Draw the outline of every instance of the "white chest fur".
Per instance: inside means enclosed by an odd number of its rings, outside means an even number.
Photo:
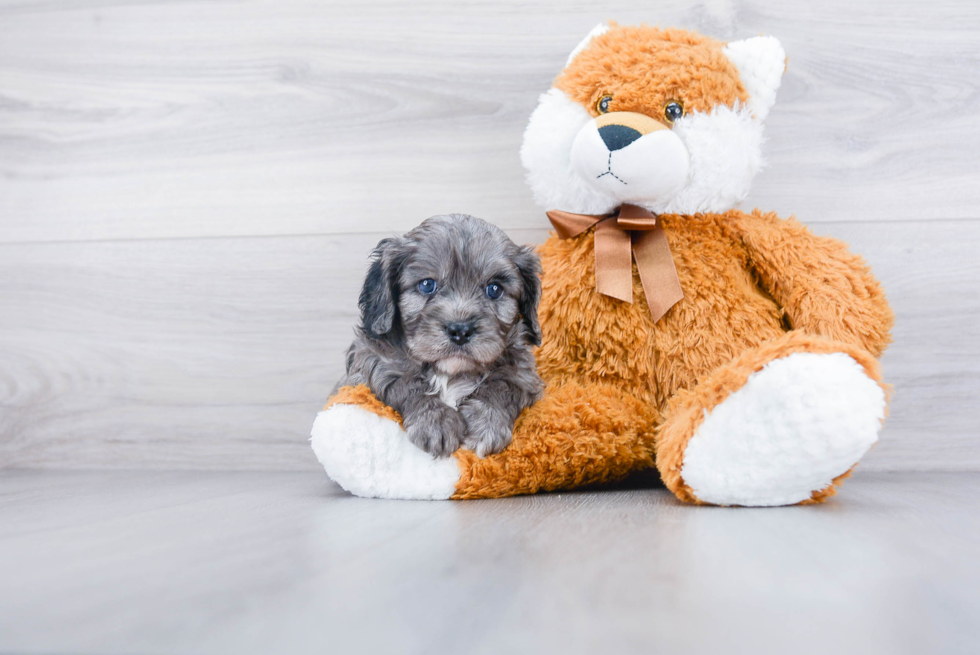
[[[474,392],[482,380],[474,377],[458,375],[452,376],[433,372],[430,379],[430,395],[438,395],[443,403],[452,408],[457,409],[460,401]]]

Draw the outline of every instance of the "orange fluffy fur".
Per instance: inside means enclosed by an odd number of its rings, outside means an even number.
[[[613,95],[608,111],[627,111],[636,112],[660,119],[664,105],[671,101],[681,101],[686,111],[708,112],[717,105],[733,106],[735,102],[748,100],[735,68],[722,51],[723,44],[711,38],[680,29],[660,29],[638,26],[634,27],[617,27],[591,41],[588,48],[577,56],[555,81],[555,86],[597,115],[596,102],[604,95]]]
[[[539,249],[544,270],[540,316],[544,340],[537,352],[539,371],[549,386],[544,399],[520,415],[511,445],[503,452],[481,460],[468,450],[455,453],[462,473],[454,498],[495,497],[565,489],[618,480],[633,472],[656,464],[667,487],[683,500],[698,502],[680,476],[683,451],[705,414],[769,362],[796,352],[843,352],[854,358],[878,382],[881,378],[875,358],[888,343],[893,316],[879,285],[863,261],[835,239],[813,236],[803,225],[764,214],[735,212],[661,217],[686,297],[654,325],[634,267],[634,304],[628,304],[595,293],[592,230],[567,241],[552,235]],[[327,404],[357,404],[400,423],[399,415],[376,400],[365,387],[345,388]],[[814,492],[810,502],[828,498],[843,475],[828,488]]]
[[[654,325],[634,266],[634,304],[629,304],[595,293],[592,230],[567,241],[552,235],[539,249],[544,271],[540,316],[544,339],[537,353],[539,371],[550,387],[545,399],[526,412],[515,428],[514,444],[503,452],[481,461],[466,451],[458,454],[463,473],[455,498],[489,497],[567,488],[619,479],[655,460],[665,484],[683,500],[697,501],[679,475],[683,451],[704,415],[768,362],[795,352],[844,352],[859,362],[873,379],[881,381],[875,358],[887,345],[893,317],[882,290],[865,263],[837,240],[814,236],[801,224],[766,214],[735,212],[661,217],[686,297]],[[815,492],[811,500],[823,500],[834,493],[832,487]]]
[[[881,384],[876,359],[889,343],[893,316],[882,290],[865,263],[837,240],[815,236],[799,223],[770,214],[733,212],[661,217],[685,297],[656,324],[652,321],[634,264],[634,304],[614,300],[595,292],[593,230],[564,241],[553,235],[539,249],[544,271],[540,317],[544,340],[537,352],[539,370],[548,387],[545,397],[518,418],[512,444],[501,453],[481,460],[468,450],[455,453],[462,474],[454,498],[494,497],[570,488],[617,480],[637,470],[656,465],[666,485],[683,501],[700,502],[680,476],[684,450],[706,414],[770,361],[796,352],[847,353]],[[679,99],[687,110],[707,111],[720,104],[731,106],[748,98],[735,70],[717,41],[685,31],[619,27],[594,39],[559,77],[555,85],[595,114],[595,102],[605,94],[613,95],[611,111],[637,111],[660,119],[664,103]],[[400,418],[361,388],[331,402],[354,402],[395,420]],[[804,502],[819,502],[831,496],[847,472]]]
[[[394,421],[403,426],[402,417],[397,411],[378,400],[366,385],[358,385],[353,387],[341,387],[335,395],[329,398],[323,409],[326,410],[335,405],[342,404],[358,405],[364,409],[381,417]]]

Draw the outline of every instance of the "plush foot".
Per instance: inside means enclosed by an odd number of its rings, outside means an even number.
[[[312,429],[311,444],[316,455],[330,477],[347,491],[357,496],[398,499],[449,499],[455,492],[460,476],[459,465],[455,457],[437,459],[411,443],[398,414],[377,400],[366,387],[343,387],[323,411],[319,412]]]
[[[658,464],[666,484],[683,500],[721,505],[774,506],[821,500],[834,494],[836,485],[876,442],[886,408],[886,398],[873,358],[859,349],[818,338],[792,335],[748,354],[717,372],[691,392],[678,396],[661,431]]]

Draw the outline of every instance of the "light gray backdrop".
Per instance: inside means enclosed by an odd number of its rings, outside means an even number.
[[[0,1],[0,467],[88,468],[311,469],[317,466],[306,442],[309,426],[338,374],[356,316],[356,296],[369,251],[378,240],[439,212],[468,212],[492,220],[526,243],[543,240],[548,224],[524,185],[518,150],[526,118],[581,36],[602,19],[677,25],[729,40],[767,33],[782,39],[790,66],[768,125],[769,164],[745,205],[795,215],[819,233],[846,239],[874,265],[898,314],[894,344],[883,363],[895,388],[892,412],[881,443],[864,464],[873,469],[976,470],[980,465],[978,244],[980,221],[980,4],[971,1],[597,2],[161,2],[86,0]]]

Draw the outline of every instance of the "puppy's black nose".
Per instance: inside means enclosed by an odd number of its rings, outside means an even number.
[[[640,132],[633,128],[622,125],[610,124],[598,129],[600,136],[610,151],[614,151],[624,148],[638,139],[643,135]]]
[[[446,325],[446,331],[451,341],[457,345],[465,345],[468,341],[475,331],[473,324],[466,322],[454,322]]]

